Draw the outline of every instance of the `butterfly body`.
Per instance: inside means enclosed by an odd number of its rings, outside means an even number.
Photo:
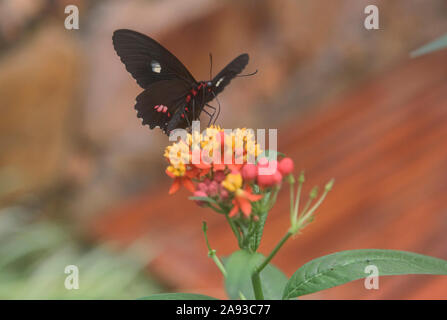
[[[122,29],[114,32],[113,37],[114,48],[128,70],[140,86],[145,90],[137,96],[135,108],[138,117],[142,118],[144,124],[148,124],[151,129],[159,127],[168,135],[173,129],[190,127],[193,120],[198,119],[205,106],[215,98],[233,78],[243,70],[248,63],[248,54],[243,54],[237,57],[210,81],[197,81],[180,61],[171,53],[154,40],[140,33],[130,30]]]

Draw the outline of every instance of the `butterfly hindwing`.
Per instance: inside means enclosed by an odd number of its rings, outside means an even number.
[[[148,88],[137,96],[135,108],[137,111],[137,116],[143,120],[143,124],[148,124],[151,129],[152,129],[158,126],[164,131],[177,113],[185,106],[185,97],[188,92],[188,88],[182,80],[178,79],[173,79],[171,80],[162,80],[149,85]],[[164,110],[163,107],[167,107]]]
[[[145,35],[131,30],[121,29],[115,31],[112,38],[114,47],[121,60],[140,86],[145,89],[150,85],[158,81],[176,79],[180,79],[190,86],[195,85],[197,82],[183,64],[171,53],[157,42]]]

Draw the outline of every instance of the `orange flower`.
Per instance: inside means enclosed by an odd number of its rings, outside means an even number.
[[[250,216],[252,208],[251,206],[251,202],[254,202],[259,200],[264,196],[262,195],[258,195],[251,193],[251,190],[248,186],[245,190],[241,189],[239,189],[235,192],[235,196],[233,200],[232,199],[233,207],[229,213],[229,217],[233,217],[234,216],[240,211],[248,218]]]
[[[169,191],[170,195],[178,191],[181,185],[182,185],[186,188],[191,192],[195,192],[195,187],[191,179],[197,175],[197,171],[194,169],[189,169],[188,171],[184,165],[181,165],[176,168],[170,165],[166,170],[167,175],[174,179]]]
[[[243,181],[241,174],[237,173],[231,173],[226,176],[225,180],[220,184],[229,191],[234,193],[234,198],[232,201],[233,207],[229,213],[229,217],[234,217],[240,210],[247,217],[249,217],[251,213],[251,202],[260,200],[264,196],[260,195],[252,194],[250,187],[247,186],[245,189],[246,190],[242,189]]]

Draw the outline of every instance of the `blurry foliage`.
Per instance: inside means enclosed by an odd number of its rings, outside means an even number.
[[[79,242],[64,228],[54,223],[46,221],[40,221],[29,223],[28,214],[23,208],[9,208],[0,211],[0,273],[0,299],[133,299],[159,291],[158,286],[144,273],[145,263],[129,252],[125,253],[116,253],[104,246],[90,248]],[[79,269],[79,290],[67,290],[64,285],[65,280],[68,275],[64,272],[66,265],[76,265]]]

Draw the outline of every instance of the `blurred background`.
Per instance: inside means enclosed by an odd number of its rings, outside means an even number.
[[[313,258],[339,250],[377,248],[408,250],[447,259],[447,145],[447,52],[441,51],[412,59],[408,53],[447,32],[447,3],[442,0],[331,0],[170,0],[94,1],[0,0],[0,299],[136,298],[158,292],[175,291],[202,293],[224,298],[222,276],[209,258],[201,232],[201,220],[208,220],[210,242],[219,255],[230,254],[237,246],[229,228],[221,217],[188,201],[185,190],[170,198],[167,193],[171,180],[164,175],[165,164],[161,154],[169,140],[159,131],[143,127],[133,107],[136,96],[142,91],[123,66],[112,47],[111,35],[116,28],[131,28],[155,38],[178,57],[199,81],[209,79],[209,52],[213,54],[215,73],[241,52],[251,55],[246,73],[259,69],[257,76],[235,79],[219,97],[223,110],[217,123],[224,127],[278,128],[279,149],[293,158],[298,169],[307,170],[306,191],[335,177],[336,185],[320,210],[317,219],[298,237],[288,243],[273,262],[290,276],[299,266]],[[361,280],[302,298],[312,299],[447,299],[447,277],[407,276],[381,279],[379,290],[365,290]],[[260,252],[268,253],[288,228],[288,192],[284,189],[268,221]],[[77,264],[80,274],[80,290],[64,289],[64,267]],[[378,5],[380,30],[364,29],[365,7],[370,4]],[[79,6],[79,30],[66,30],[64,7],[70,4]]]

